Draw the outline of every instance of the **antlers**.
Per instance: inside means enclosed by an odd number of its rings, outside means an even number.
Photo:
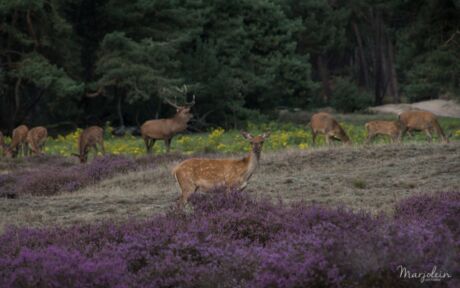
[[[164,102],[168,104],[177,109],[178,109],[185,106],[192,107],[195,103],[195,96],[193,93],[193,98],[192,102],[184,104],[185,105],[179,106],[166,98],[165,97]],[[184,95],[187,95],[188,91],[188,89],[187,85],[184,84],[181,88],[179,87],[175,87],[175,90],[179,92]]]

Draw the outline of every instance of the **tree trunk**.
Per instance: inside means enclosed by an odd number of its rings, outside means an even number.
[[[362,37],[358,27],[355,21],[352,22],[352,26],[358,45],[358,49],[359,55],[362,84],[364,84],[366,88],[369,88],[369,83],[368,66],[366,58],[364,52]]]
[[[124,120],[122,110],[122,103],[123,97],[119,92],[117,88],[114,89],[116,89],[117,99],[117,114],[119,119],[119,123],[120,127],[124,127]]]
[[[391,39],[390,40],[388,36],[388,57],[389,71],[389,75],[390,87],[394,103],[400,103],[400,99],[398,83],[396,70],[395,67],[394,50],[393,45]]]
[[[374,8],[371,8],[371,17],[373,25],[374,31],[374,68],[375,72],[374,77],[375,77],[374,92],[374,99],[375,105],[381,105],[383,102],[383,81],[384,83],[383,75],[381,51],[382,47],[382,29],[381,12],[378,10],[374,10]]]
[[[323,90],[323,99],[324,103],[329,103],[330,99],[331,99],[332,91],[330,85],[330,79],[328,68],[326,64],[323,60],[323,56],[322,55],[318,55],[317,59],[317,63],[320,76],[322,82]]]
[[[12,120],[13,124],[15,123],[19,113],[21,104],[20,90],[22,79],[23,78],[19,77],[16,82],[14,92],[14,97],[15,109]]]

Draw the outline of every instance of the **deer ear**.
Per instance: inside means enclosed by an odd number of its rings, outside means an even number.
[[[253,136],[249,133],[245,131],[241,131],[242,136],[246,139],[248,140],[252,140],[253,138]]]
[[[269,137],[271,134],[271,132],[269,131],[264,133],[260,136],[263,137],[265,139]]]

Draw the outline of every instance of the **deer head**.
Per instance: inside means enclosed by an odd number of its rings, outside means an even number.
[[[190,112],[195,103],[195,95],[193,95],[193,99],[192,102],[187,103],[183,105],[177,105],[176,101],[174,102],[166,98],[165,98],[164,102],[175,108],[176,108],[176,113],[175,117],[187,122],[192,118],[193,118],[193,114]],[[182,88],[176,87],[175,89],[182,94],[186,95],[188,91],[188,89],[186,85],[182,85],[184,86]]]
[[[261,135],[255,136],[255,137],[249,133],[245,131],[241,131],[242,136],[251,143],[252,149],[257,155],[260,155],[264,141],[269,137],[271,133],[269,132],[264,133]]]

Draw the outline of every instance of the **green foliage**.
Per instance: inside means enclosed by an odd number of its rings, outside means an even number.
[[[398,101],[398,94],[411,101],[435,98],[446,95],[455,96],[460,95],[459,17],[458,1],[377,1],[269,0],[158,0],[154,1],[88,0],[0,0],[0,130],[10,130],[21,122],[31,125],[73,120],[80,124],[111,122],[139,126],[143,121],[155,117],[169,117],[173,112],[162,104],[167,97],[180,103],[196,95],[194,127],[199,130],[210,126],[239,127],[248,120],[258,121],[273,113],[277,107],[310,109],[326,105],[345,112],[360,110],[371,103],[371,96],[379,103],[385,97]],[[176,89],[184,84],[190,87],[188,93],[179,93]]]
[[[366,91],[360,90],[358,86],[349,79],[345,78],[338,77],[334,79],[335,88],[331,102],[331,106],[337,110],[341,112],[345,112],[347,113],[362,110],[372,104],[372,100],[370,96]]]

